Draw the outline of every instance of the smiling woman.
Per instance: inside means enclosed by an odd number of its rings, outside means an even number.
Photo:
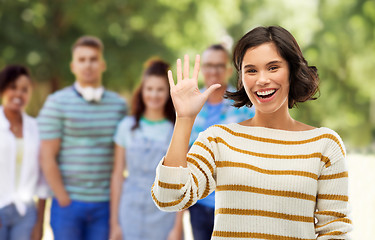
[[[182,227],[179,222],[175,224],[175,214],[162,212],[153,204],[149,191],[155,177],[155,169],[160,159],[166,152],[172,135],[174,122],[176,117],[170,94],[167,76],[169,64],[159,59],[155,59],[148,62],[142,76],[141,84],[134,93],[132,104],[132,116],[127,116],[120,122],[114,138],[115,143],[115,156],[111,187],[111,239],[116,240],[124,239],[141,240],[145,239],[154,240],[179,239],[182,235]],[[124,179],[123,173],[125,168],[128,172],[128,176]]]
[[[290,116],[289,111],[297,103],[312,99],[318,88],[318,79],[316,68],[308,65],[294,37],[286,30],[280,27],[257,27],[241,37],[234,50],[233,60],[238,73],[238,91],[226,95],[234,100],[237,107],[255,105],[255,117],[238,123],[215,125],[201,133],[188,152],[188,142],[195,118],[210,94],[221,85],[214,84],[201,94],[197,88],[200,57],[196,56],[193,77],[189,78],[189,57],[185,55],[183,70],[181,60],[177,59],[177,84],[174,83],[172,73],[169,72],[171,94],[177,115],[174,133],[167,153],[158,165],[155,181],[151,191],[155,204],[164,211],[178,211],[189,207],[215,190],[215,219],[212,239],[274,239],[305,240],[350,239],[351,221],[349,217],[348,194],[348,175],[345,163],[346,154],[344,144],[336,132],[324,127],[316,128],[297,121]]]
[[[40,239],[42,235],[43,219],[45,204],[45,199],[48,195],[48,189],[41,176],[38,156],[39,150],[39,138],[37,125],[36,121],[25,113],[24,109],[31,97],[31,82],[29,74],[25,67],[18,65],[12,65],[4,68],[0,73],[0,92],[2,103],[0,107],[0,150],[2,153],[0,160],[0,239]],[[36,195],[40,198],[37,209],[34,203],[33,198]]]
[[[257,61],[258,67],[262,67],[258,64],[262,64],[269,72],[280,74],[278,70],[281,66],[281,71],[288,70],[287,76],[290,86],[288,89],[288,107],[291,108],[299,102],[303,102],[307,100],[315,100],[314,95],[318,90],[319,81],[316,67],[308,65],[296,41],[292,35],[284,29],[276,27],[269,27],[269,29],[259,28],[252,30],[252,34],[248,34],[244,35],[237,45],[233,55],[233,61],[239,77],[238,82],[239,86],[239,90],[233,94],[229,93],[227,95],[236,101],[235,107],[246,105],[251,106],[255,102],[251,102],[243,86],[242,78],[244,74],[252,72],[251,76],[259,76],[259,69],[254,69],[255,66],[249,61]],[[256,34],[258,38],[250,38]],[[262,59],[254,59],[256,55]],[[256,72],[258,75],[254,75]]]
[[[30,98],[31,94],[31,81],[27,69],[21,66],[14,65],[6,67],[1,73],[0,92],[3,106],[7,106],[11,110],[21,113],[25,106],[28,102]]]
[[[243,60],[244,66],[241,73],[243,81],[244,88],[250,100],[255,106],[256,111],[267,112],[271,113],[280,109],[283,105],[289,103],[287,102],[289,91],[289,69],[287,61],[282,58],[278,53],[276,46],[272,43],[267,43],[247,50]]]

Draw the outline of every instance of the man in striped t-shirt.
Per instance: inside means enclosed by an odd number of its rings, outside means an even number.
[[[113,164],[113,144],[112,139],[118,123],[126,113],[126,102],[116,94],[106,90],[102,86],[102,74],[107,68],[102,54],[103,46],[100,40],[95,37],[85,36],[77,40],[72,49],[72,55],[71,70],[77,79],[74,85],[65,88],[49,96],[40,113],[38,118],[41,140],[41,160],[42,168],[48,182],[54,193],[51,210],[51,224],[54,234],[55,240],[64,239],[108,239],[109,231],[109,214],[110,180]]]

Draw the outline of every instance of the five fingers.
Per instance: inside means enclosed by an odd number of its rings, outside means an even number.
[[[189,79],[189,56],[186,54],[184,57],[184,61],[183,72],[182,69],[182,64],[181,59],[177,59],[177,84],[184,80],[185,79]],[[196,55],[193,73],[192,79],[197,80],[198,78],[200,66],[200,55]],[[221,86],[220,84],[215,84],[211,86],[203,93],[203,94],[206,99],[210,94]],[[175,85],[172,72],[170,69],[168,72],[168,77],[169,83],[171,90]]]
[[[189,65],[189,57],[186,53],[186,55],[184,55],[184,61],[183,72],[182,69],[182,63],[181,59],[177,59],[177,67],[176,65],[177,71],[177,83],[183,80],[184,79],[189,79],[189,70],[190,72]],[[196,55],[194,69],[192,78],[195,79],[197,79],[199,74],[200,62],[200,55]],[[168,77],[169,83],[171,87],[175,85],[174,83],[173,76],[172,72],[169,69],[168,73]]]

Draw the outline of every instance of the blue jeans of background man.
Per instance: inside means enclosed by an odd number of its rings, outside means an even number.
[[[214,213],[215,209],[210,207],[205,206],[200,204],[196,204],[189,208],[190,218],[194,240],[210,240],[213,231],[214,223]]]
[[[53,198],[51,209],[51,225],[55,240],[108,240],[109,236],[109,202],[82,202],[73,200],[69,206],[63,207],[59,206],[57,200]]]
[[[37,216],[37,212],[34,203],[30,203],[27,207],[26,214],[23,216],[20,215],[16,209],[15,205],[13,204],[8,205],[0,209],[0,240],[30,240],[32,230],[36,222]]]

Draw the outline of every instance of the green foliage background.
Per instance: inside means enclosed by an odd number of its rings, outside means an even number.
[[[298,109],[292,110],[293,116],[299,120],[317,126],[326,126],[338,131],[349,148],[357,148],[367,146],[374,141],[375,131],[375,82],[373,78],[375,74],[375,0],[312,0],[308,1],[288,0],[242,0],[142,0],[53,0],[0,0],[0,67],[13,63],[21,63],[30,67],[36,84],[32,102],[27,111],[35,117],[49,93],[72,83],[74,79],[69,69],[71,54],[70,49],[73,42],[82,35],[90,34],[100,37],[105,45],[105,57],[108,69],[104,76],[104,83],[108,88],[119,92],[129,99],[132,89],[138,84],[144,61],[153,56],[159,56],[172,63],[185,53],[192,55],[200,52],[213,43],[236,41],[249,30],[260,25],[280,25],[291,31],[299,43],[309,64],[317,66],[321,80],[319,100],[299,105]]]

